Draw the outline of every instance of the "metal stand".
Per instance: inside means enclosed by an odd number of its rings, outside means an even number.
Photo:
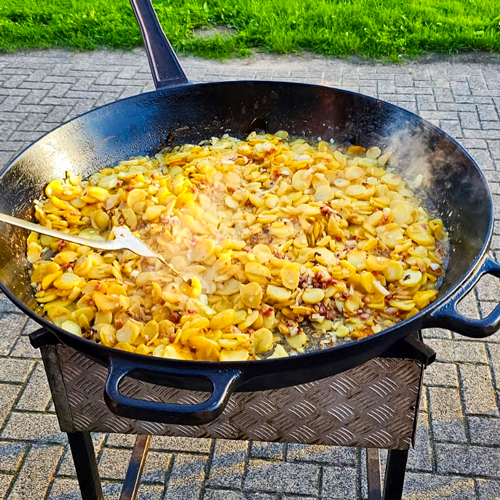
[[[370,448],[366,450],[368,496],[369,500],[382,500],[382,472],[380,460],[380,453],[379,449],[374,449]]]
[[[119,500],[135,500],[137,495],[151,435],[220,438],[366,448],[368,495],[369,500],[400,500],[403,490],[408,450],[414,439],[423,371],[434,359],[435,353],[422,343],[419,333],[405,339],[385,354],[340,374],[307,384],[247,393],[235,392],[222,415],[208,424],[193,426],[160,423],[149,420],[146,411],[142,420],[124,418],[112,413],[102,397],[109,370],[66,345],[59,344],[54,336],[43,330],[30,335],[32,344],[40,349],[61,430],[67,433],[83,500],[105,500],[90,432],[133,434],[137,436]],[[124,394],[139,399],[166,401],[182,404],[205,400],[206,393],[162,386],[128,377],[122,388]],[[380,449],[389,449],[384,479],[381,469]]]
[[[86,432],[76,432],[72,433],[67,433],[69,443],[83,500],[104,500],[101,483],[99,475],[95,453],[90,433]]]
[[[151,436],[138,435],[136,439],[129,464],[119,500],[135,500],[140,484],[140,480],[151,440]]]
[[[401,500],[403,491],[407,460],[408,458],[408,450],[389,450],[387,460],[384,489],[384,500]]]
[[[368,500],[401,500],[403,491],[408,450],[389,450],[388,454],[383,493],[382,489],[382,472],[379,449],[366,448],[367,466]],[[86,432],[67,433],[83,500],[104,500],[95,454],[90,433]],[[135,500],[138,492],[142,473],[149,447],[151,436],[139,435],[136,439],[119,500]]]
[[[82,500],[105,500],[103,493],[97,465],[96,457],[90,432],[76,432],[67,434],[79,484]],[[120,496],[118,500],[135,500],[139,487],[142,473],[150,443],[151,436],[138,435],[136,439]]]

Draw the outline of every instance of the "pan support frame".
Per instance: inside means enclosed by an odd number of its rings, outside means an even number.
[[[60,426],[67,434],[79,484],[82,500],[105,500],[97,464],[97,459],[90,432],[78,430],[75,426],[61,366],[53,335],[44,337],[53,339],[45,345],[40,345],[40,332],[34,332],[33,336],[39,335],[37,339],[32,338],[32,343],[38,343],[41,349],[42,358],[47,376]],[[368,500],[401,500],[403,491],[408,453],[408,449],[388,449],[384,475],[382,469],[380,449],[366,447],[366,460]],[[141,476],[149,448],[151,435],[137,434],[119,500],[135,500],[139,489]],[[432,350],[421,342],[421,334],[418,332],[406,340],[400,349],[390,350],[386,355],[392,357],[399,352],[404,353],[405,359],[409,355],[421,363],[422,369],[433,361],[435,356]],[[414,439],[422,381],[422,376],[420,376],[417,399],[412,440]]]
[[[388,450],[387,463],[383,477],[379,449],[367,448],[366,453],[368,500],[401,500],[403,491],[408,450]],[[97,461],[90,433],[78,431],[74,433],[67,433],[69,443],[75,465],[79,486],[83,500],[105,500],[97,467]],[[135,500],[139,489],[141,476],[149,448],[151,435],[138,435],[135,441],[119,500]]]

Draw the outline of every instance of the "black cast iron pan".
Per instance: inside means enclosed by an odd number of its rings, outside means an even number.
[[[49,180],[63,177],[68,170],[86,177],[99,169],[131,156],[156,153],[165,146],[166,138],[173,135],[176,144],[190,143],[226,133],[242,137],[257,116],[267,116],[270,131],[285,130],[294,135],[343,142],[357,136],[363,146],[397,145],[402,175],[424,174],[424,189],[449,229],[451,248],[448,268],[438,300],[414,317],[371,337],[333,348],[282,359],[233,363],[192,362],[146,357],[106,347],[73,335],[58,328],[42,316],[34,298],[29,279],[30,266],[26,259],[26,233],[16,228],[3,226],[0,235],[0,277],[2,289],[13,302],[59,340],[110,368],[105,397],[110,408],[119,415],[145,420],[186,424],[201,424],[214,419],[221,413],[231,392],[269,389],[304,383],[336,374],[384,353],[397,342],[422,328],[443,327],[473,338],[482,338],[493,334],[500,326],[500,304],[483,320],[469,319],[458,313],[456,307],[482,275],[492,274],[500,278],[500,266],[487,256],[493,223],[493,203],[487,184],[479,168],[463,148],[442,131],[409,112],[379,100],[358,94],[322,86],[275,82],[243,81],[193,85],[189,83],[159,24],[149,0],[131,0],[142,31],[157,91],[122,100],[87,113],[46,135],[20,154],[0,172],[0,211],[22,218],[31,219],[33,200],[42,195],[44,187]],[[120,394],[119,383],[127,375],[156,383],[212,393],[208,400],[198,405],[173,405],[127,398]]]

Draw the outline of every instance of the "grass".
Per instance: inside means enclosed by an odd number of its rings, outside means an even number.
[[[498,51],[500,47],[500,0],[212,0],[155,0],[154,4],[164,30],[177,51],[185,54],[189,53],[209,58],[226,58],[235,55],[246,56],[254,49],[278,53],[307,51],[343,57],[355,55],[365,58],[397,60],[429,53],[454,53],[466,51]],[[0,0],[0,51],[37,48],[64,47],[82,50],[104,47],[130,49],[143,43],[128,0]],[[193,33],[197,27],[222,26],[236,29],[236,33],[231,36],[196,37]]]

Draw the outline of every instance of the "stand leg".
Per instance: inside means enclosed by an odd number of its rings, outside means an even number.
[[[149,447],[151,436],[147,435],[139,435],[136,439],[129,464],[124,483],[119,500],[135,500],[139,488],[141,475],[145,462]]]
[[[368,500],[382,500],[382,475],[379,449],[366,448],[367,472]]]
[[[67,433],[79,484],[82,500],[104,500],[101,483],[98,471],[95,453],[90,433],[86,432],[77,432],[73,433]]]
[[[401,500],[403,491],[408,454],[408,450],[388,450],[384,489],[384,500]]]

